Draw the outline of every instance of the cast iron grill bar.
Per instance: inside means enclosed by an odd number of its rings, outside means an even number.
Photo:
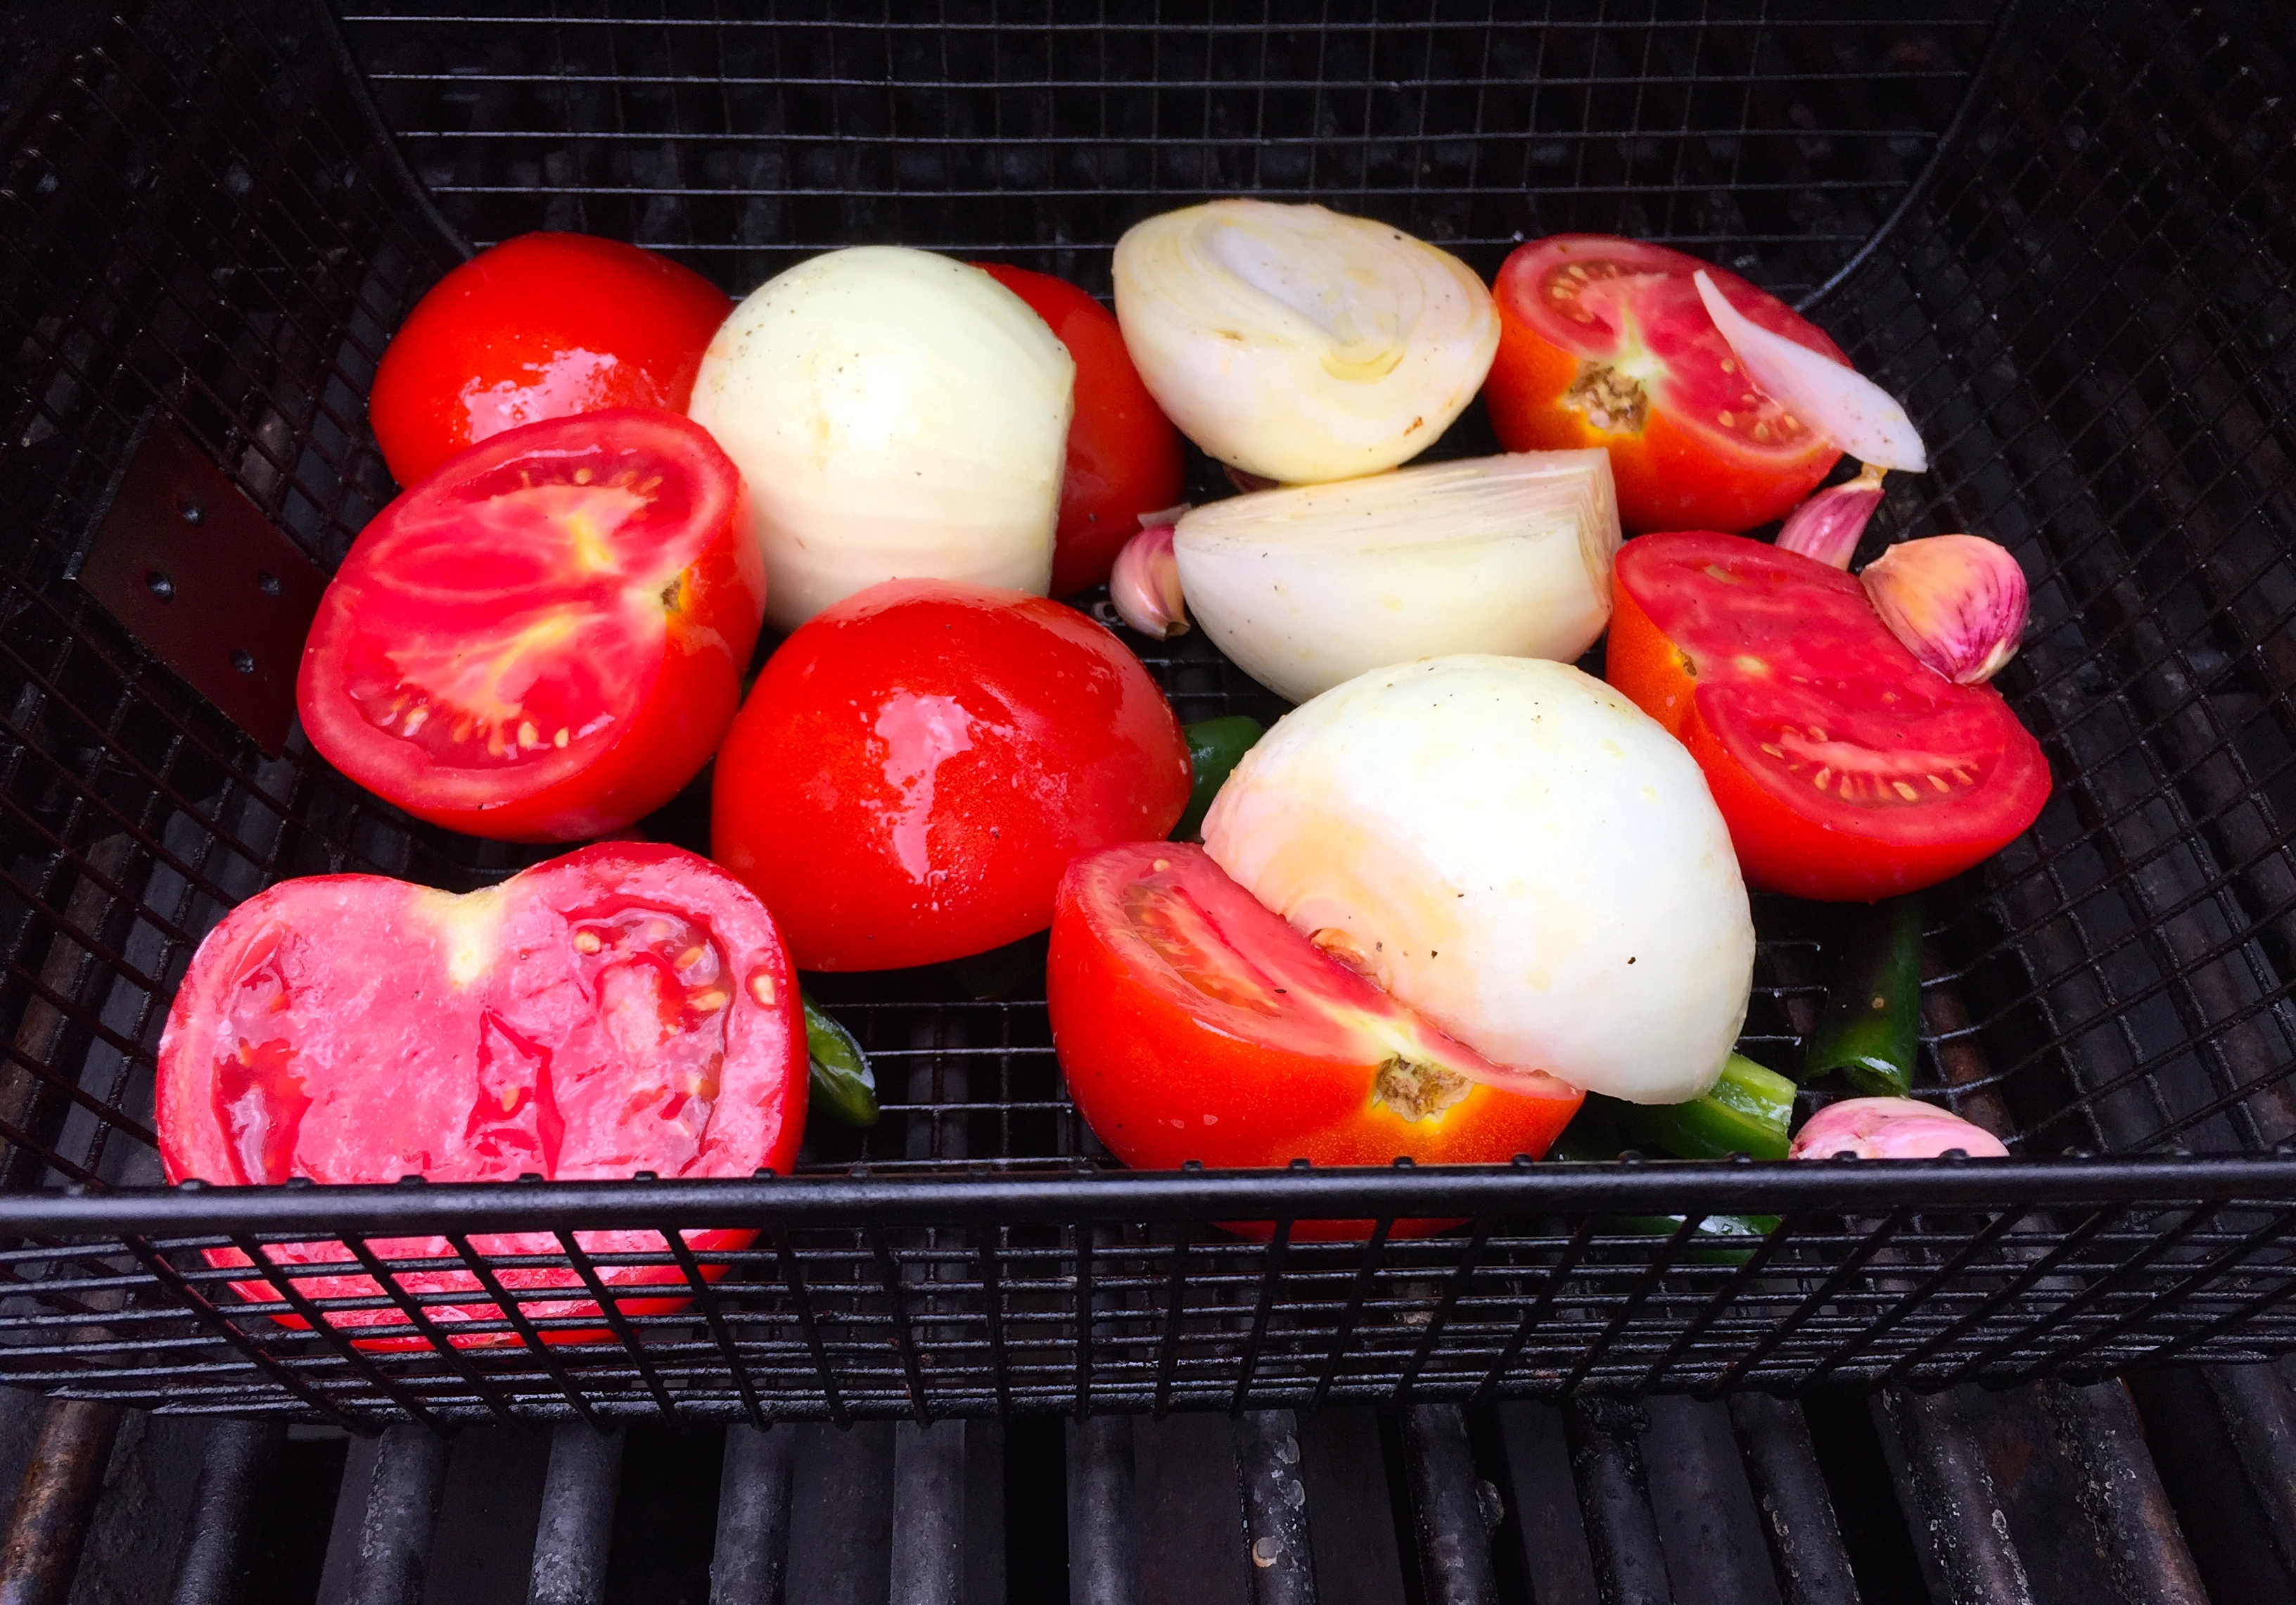
[[[171,1605],[235,1605],[243,1586],[250,1525],[263,1483],[271,1476],[285,1438],[284,1424],[270,1420],[227,1420],[216,1422],[201,1469],[168,1599]]]
[[[711,1569],[710,1605],[777,1605],[783,1600],[790,1530],[794,1433],[788,1426],[766,1430],[736,1423],[726,1431]]]
[[[1457,1405],[1423,1403],[1401,1413],[1403,1453],[1419,1546],[1422,1584],[1430,1605],[1497,1605],[1498,1593],[1465,1422]]]
[[[554,1429],[529,1570],[528,1605],[595,1605],[603,1598],[614,1506],[620,1480],[625,1436],[620,1428],[602,1431],[583,1421],[562,1423]]]
[[[922,1426],[908,1420],[895,1423],[890,1605],[964,1605],[966,1422],[955,1419]]]
[[[1874,1397],[1872,1408],[1909,1526],[1929,1533],[1931,1542],[1920,1549],[1933,1597],[1982,1605],[2031,1605],[2032,1595],[2025,1568],[2010,1535],[2010,1525],[1979,1446],[1962,1420],[1964,1401],[1956,1394],[1915,1395],[1891,1389]]]
[[[1859,1605],[1859,1593],[1824,1475],[1800,1403],[1750,1392],[1729,1395],[1726,1408],[1762,1519],[1762,1528],[1784,1605]]]
[[[417,1605],[445,1483],[448,1447],[446,1439],[420,1426],[392,1427],[382,1435],[375,1452],[348,1593],[349,1605]]]
[[[1590,1397],[1574,1401],[1565,1411],[1570,1453],[1577,1480],[1581,1519],[1605,1605],[1672,1605],[1673,1595],[1638,1442],[1648,1420],[1637,1405],[1608,1398]]]
[[[1234,1418],[1234,1437],[1237,1483],[1243,1519],[1242,1539],[1250,1574],[1253,1605],[1317,1605],[1317,1586],[1297,1417],[1289,1410],[1246,1411]]]
[[[2110,1558],[2124,1598],[2167,1605],[2209,1605],[2209,1596],[2152,1459],[2144,1447],[2143,1428],[2125,1387],[2114,1380],[2079,1387],[2049,1380],[2033,1390],[2068,1459],[2092,1470],[2076,1495]]]

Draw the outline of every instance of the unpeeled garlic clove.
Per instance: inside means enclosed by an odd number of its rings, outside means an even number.
[[[1987,681],[2016,654],[2030,605],[2027,581],[2015,559],[2000,545],[1980,537],[1956,533],[1910,540],[1891,547],[1860,572],[1868,599],[1894,634],[1923,663],[1959,685]]]
[[[1931,1158],[1956,1148],[1973,1157],[2006,1157],[2007,1148],[1995,1135],[1957,1115],[1915,1099],[1890,1098],[1859,1098],[1833,1102],[1814,1114],[1792,1140],[1788,1156],[1792,1159],[1828,1159],[1846,1151],[1863,1158]]]
[[[1788,514],[1775,542],[1779,548],[1796,552],[1841,570],[1847,570],[1857,546],[1881,499],[1885,469],[1868,464],[1857,478],[1820,490],[1805,499]]]
[[[1133,630],[1155,638],[1169,638],[1185,633],[1189,629],[1174,545],[1174,528],[1168,524],[1143,530],[1123,547],[1114,563],[1110,581],[1111,598],[1119,616]]]

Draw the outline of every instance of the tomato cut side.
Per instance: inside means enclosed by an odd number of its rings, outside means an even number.
[[[368,407],[372,425],[395,480],[407,487],[470,445],[524,424],[580,413],[633,407],[685,412],[704,350],[733,306],[726,293],[695,273],[651,251],[617,241],[575,234],[543,232],[505,240],[451,271],[420,300],[388,345],[377,369]]]
[[[617,842],[585,848],[463,897],[375,876],[332,876],[283,881],[233,910],[200,946],[172,1006],[160,1048],[156,1107],[165,1175],[219,1185],[388,1182],[414,1174],[437,1181],[623,1179],[646,1170],[666,1178],[742,1175],[791,1163],[803,1131],[808,1065],[794,972],[770,915],[742,886],[707,860],[674,847]],[[425,1310],[458,1346],[519,1342],[512,1332],[453,1329],[507,1319],[486,1298],[443,1297]],[[401,1310],[384,1307],[330,1312],[326,1319],[373,1346],[424,1346]],[[587,1340],[601,1313],[594,1299],[572,1297],[521,1303],[554,1341]],[[479,1234],[472,1247],[488,1256],[563,1255],[554,1232]],[[621,1230],[576,1233],[590,1254],[667,1253],[660,1233]],[[294,1278],[309,1299],[374,1297],[381,1291],[367,1275],[328,1274]],[[470,1272],[437,1269],[398,1277],[410,1296],[482,1294]],[[643,1288],[685,1282],[676,1263],[600,1266],[606,1285]],[[271,1247],[275,1263],[319,1266],[349,1260],[343,1244],[316,1240]],[[570,1267],[506,1268],[501,1280],[513,1290],[581,1288]],[[444,1238],[377,1240],[374,1251],[390,1258],[454,1257]],[[686,1244],[705,1253],[742,1247],[753,1231],[688,1230]],[[682,1296],[622,1300],[626,1314],[673,1312]],[[209,1263],[232,1271],[252,1264],[239,1249],[209,1249]],[[260,1278],[233,1284],[243,1297],[275,1301],[277,1289]]]
[[[764,613],[763,562],[745,530],[739,474],[703,430],[676,414],[625,409],[546,422],[499,435],[457,457],[394,500],[360,535],[324,596],[307,642],[297,687],[299,712],[315,746],[348,777],[418,817],[471,834],[511,840],[572,840],[619,828],[665,802],[701,769],[732,718]]]
[[[1051,594],[1063,597],[1106,581],[1117,553],[1140,530],[1139,514],[1168,509],[1179,501],[1185,481],[1180,435],[1158,407],[1131,360],[1114,315],[1085,292],[1053,276],[985,263],[982,269],[1027,302],[1063,343],[1076,364],[1075,406],[1069,432],[1051,584]]]
[[[1917,662],[1878,618],[1857,578],[1798,554],[1726,533],[1686,532],[1641,536],[1622,547],[1614,572],[1615,607],[1607,651],[1607,679],[1678,737],[1701,764],[1751,884],[1812,898],[1868,901],[1934,884],[1987,859],[2033,823],[2051,789],[2045,755],[1996,690],[1956,685]]]
[[[1226,876],[1199,846],[1152,842],[1118,847],[1077,860],[1062,881],[1051,934],[1046,992],[1055,1046],[1071,1096],[1100,1140],[1132,1167],[1173,1168],[1192,1158],[1215,1167],[1280,1166],[1299,1156],[1320,1165],[1387,1165],[1400,1156],[1429,1163],[1504,1163],[1517,1154],[1541,1156],[1578,1107],[1582,1093],[1538,1071],[1500,1067],[1437,1029],[1365,978],[1326,956]],[[1317,1235],[1364,1235],[1369,1222],[1304,1222]]]
[[[1168,835],[1187,802],[1192,778],[1185,741],[1164,696],[1143,664],[1103,627],[1059,602],[953,580],[884,581],[816,614],[775,651],[730,732],[713,773],[712,853],[773,908],[803,969],[865,970],[937,963],[996,947],[1046,927],[1062,873],[1074,857],[1116,843]]]
[[[1692,275],[1703,268],[1730,303],[1755,323],[1841,362],[1847,358],[1826,335],[1778,300],[1726,270],[1664,247],[1605,236],[1567,234],[1526,243],[1508,257],[1495,284],[1502,340],[1483,393],[1496,433],[1510,451],[1603,447],[1611,456],[1622,523],[1629,531],[1703,527],[1740,531],[1783,515],[1819,483],[1841,455],[1833,446],[1750,383],[1699,297]]]

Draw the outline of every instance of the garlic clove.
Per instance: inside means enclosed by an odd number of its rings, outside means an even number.
[[[1998,544],[1980,537],[1955,533],[1907,541],[1890,547],[1859,573],[1867,597],[1892,633],[1923,663],[1959,685],[1987,681],[2012,659],[2021,642],[2029,606],[2028,583],[2015,559]]]
[[[1700,269],[1692,277],[1710,317],[1755,384],[1841,449],[1861,461],[1892,469],[1918,473],[1927,469],[1926,450],[1915,426],[1898,400],[1846,364],[1756,323],[1732,305],[1707,273]]]
[[[1775,542],[1779,548],[1796,552],[1839,569],[1847,570],[1857,546],[1881,498],[1885,469],[1868,464],[1856,479],[1819,490],[1803,501],[1788,514]]]
[[[1915,1099],[1892,1098],[1860,1098],[1833,1102],[1813,1115],[1792,1140],[1787,1156],[1792,1159],[1827,1159],[1846,1151],[1865,1158],[1931,1158],[1956,1148],[1973,1157],[2006,1157],[2007,1148],[1997,1136],[1957,1115]]]
[[[1119,614],[1132,630],[1154,638],[1172,638],[1189,630],[1171,525],[1161,525],[1143,530],[1124,546],[1115,561],[1110,580],[1111,598]]]

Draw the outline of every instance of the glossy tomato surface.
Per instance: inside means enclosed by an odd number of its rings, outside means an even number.
[[[700,276],[656,254],[619,242],[576,234],[535,233],[504,241],[449,272],[416,306],[384,350],[368,401],[371,423],[390,469],[401,486],[412,484],[457,452],[504,431],[550,418],[629,406],[685,412],[703,350],[731,309],[729,296]]]
[[[586,847],[463,897],[374,876],[332,876],[282,882],[233,910],[200,946],[172,1006],[158,1052],[157,1118],[166,1177],[218,1184],[390,1182],[411,1174],[438,1181],[622,1179],[644,1169],[666,1178],[747,1175],[760,1165],[788,1169],[803,1132],[808,1066],[795,975],[771,917],[742,886],[707,860],[669,846],[615,843]],[[404,1313],[390,1306],[329,1314],[381,1346],[422,1346]],[[595,1334],[596,1303],[571,1297],[521,1304],[561,1341]],[[563,1255],[554,1233],[480,1234],[472,1246],[489,1255]],[[656,1232],[616,1230],[576,1234],[590,1253],[665,1252]],[[297,1280],[311,1299],[375,1297],[373,1280],[347,1274]],[[609,1286],[644,1288],[683,1280],[675,1263],[601,1267]],[[408,1293],[480,1293],[470,1272],[436,1270],[400,1277]],[[447,1328],[506,1319],[484,1298],[430,1306],[430,1319]],[[270,1250],[284,1264],[324,1263],[349,1257],[340,1244],[315,1240]],[[578,1288],[573,1269],[505,1270],[512,1289]],[[449,1244],[435,1237],[377,1243],[387,1255],[452,1257]],[[745,1246],[749,1230],[686,1231],[699,1251]],[[627,1314],[674,1311],[681,1298],[626,1301]],[[456,1345],[520,1341],[513,1334],[478,1330],[455,1336]],[[209,1249],[209,1263],[234,1270],[251,1263],[238,1249]],[[258,1280],[234,1284],[250,1299],[277,1297]]]
[[[713,779],[713,857],[745,881],[774,911],[800,968],[860,971],[936,962],[984,951],[1046,928],[1062,874],[1074,857],[1116,843],[1163,837],[1178,819],[1191,791],[1186,745],[1168,704],[1144,666],[1107,630],[1063,605],[1021,593],[951,581],[897,580],[874,586],[817,614],[789,637],[767,663],[720,752]]]
[[[1603,447],[1611,455],[1622,524],[1631,532],[1700,527],[1739,531],[1782,516],[1821,482],[1841,453],[1748,382],[1700,298],[1691,275],[1703,267],[1732,305],[1756,323],[1839,361],[1847,360],[1831,340],[1785,304],[1724,269],[1663,247],[1606,236],[1565,235],[1526,243],[1509,256],[1495,284],[1502,339],[1483,395],[1495,432],[1509,451]]]
[[[1070,429],[1051,584],[1052,595],[1068,596],[1106,581],[1117,552],[1140,530],[1139,514],[1168,509],[1182,498],[1184,467],[1180,436],[1152,398],[1126,350],[1115,316],[1085,292],[1056,277],[1020,268],[983,264],[983,269],[1028,303],[1062,341],[1076,364],[1075,407]]]
[[[398,498],[363,531],[325,594],[307,641],[299,675],[298,707],[315,747],[348,777],[417,817],[466,833],[508,840],[564,841],[605,834],[660,806],[700,770],[731,720],[763,617],[763,563],[746,527],[740,476],[705,431],[677,414],[626,409],[545,422],[497,436],[455,458]]]
[[[1150,842],[1118,847],[1078,860],[1064,877],[1053,925],[1046,976],[1053,1035],[1069,1091],[1097,1137],[1130,1166],[1168,1170],[1193,1158],[1213,1167],[1280,1167],[1296,1157],[1332,1165],[1387,1165],[1400,1156],[1428,1163],[1505,1163],[1518,1154],[1541,1156],[1578,1107],[1582,1093],[1542,1073],[1498,1066],[1436,1028],[1364,977],[1327,957],[1226,875],[1200,846]],[[1327,1235],[1358,1235],[1367,1222],[1318,1222]]]
[[[1856,577],[1802,556],[1730,534],[1692,532],[1647,535],[1627,542],[1617,559],[1606,678],[1685,742],[1707,778],[1750,884],[1810,898],[1867,901],[1935,884],[1989,857],[2033,823],[2051,789],[2045,755],[1998,694],[1987,686],[1958,687],[1916,661],[1880,621]]]

